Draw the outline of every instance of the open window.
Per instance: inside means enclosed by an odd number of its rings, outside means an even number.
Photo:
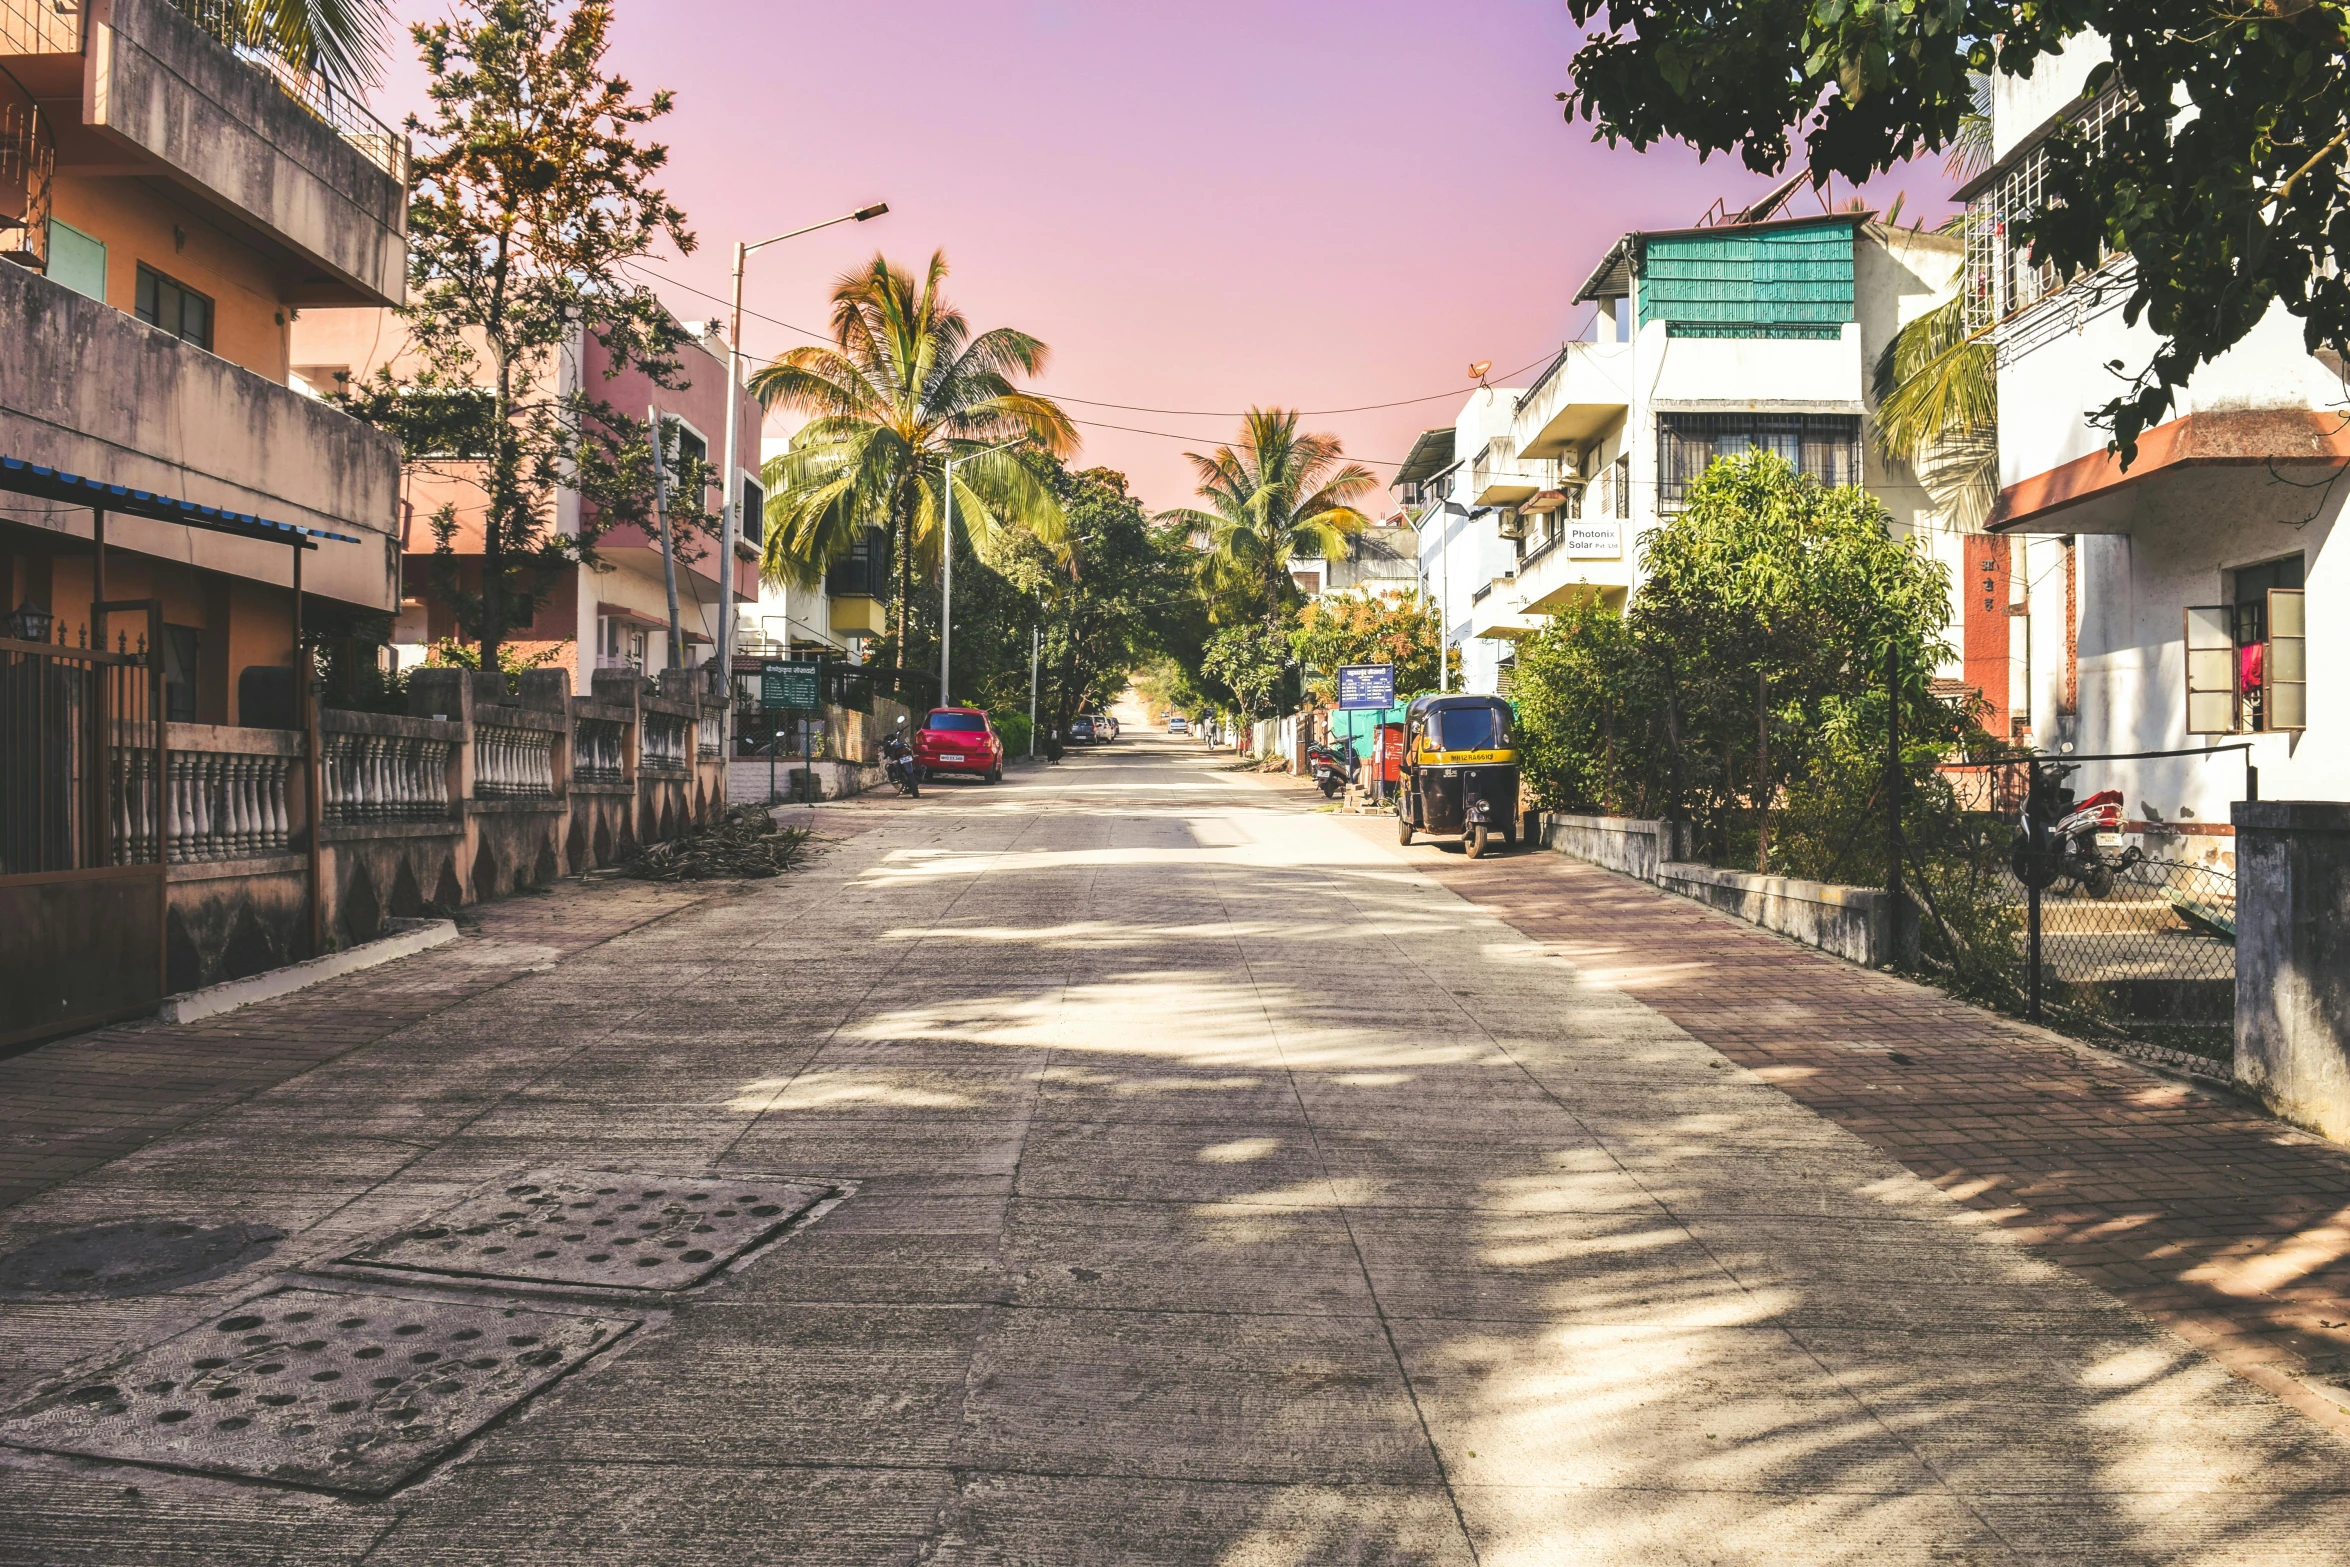
[[[2192,734],[2234,733],[2238,725],[2237,659],[2232,606],[2190,606],[2185,613],[2187,731]]]
[[[2305,598],[2303,590],[2274,588],[2267,592],[2267,649],[2263,660],[2265,729],[2281,731],[2300,731],[2306,727],[2306,661]]]
[[[2188,733],[2300,732],[2307,722],[2306,623],[2302,557],[2295,556],[2235,571],[2233,604],[2189,607],[2185,612],[2185,672]]]

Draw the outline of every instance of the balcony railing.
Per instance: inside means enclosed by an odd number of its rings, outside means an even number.
[[[626,726],[619,721],[602,719],[580,719],[575,724],[573,774],[574,781],[590,784],[619,784],[624,776]]]
[[[251,0],[170,0],[170,4],[213,40],[236,54],[238,58],[268,74],[278,89],[313,116],[337,132],[382,171],[406,183],[407,139],[373,116],[357,99],[308,67],[286,59],[265,44],[252,18]],[[35,5],[41,0],[0,0],[0,5]]]
[[[249,858],[287,853],[292,840],[287,789],[298,759],[293,753],[299,738],[290,732],[263,730],[229,731],[261,742],[283,741],[277,751],[174,751],[169,752],[165,828],[170,863]]]
[[[0,0],[0,55],[78,54],[81,46],[82,7],[78,0]]]
[[[688,731],[689,723],[686,718],[662,714],[648,713],[641,719],[639,768],[641,772],[680,775],[689,771]]]

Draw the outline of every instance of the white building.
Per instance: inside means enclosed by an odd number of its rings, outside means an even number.
[[[1573,601],[1594,599],[1620,606],[1637,586],[1641,539],[1679,509],[1688,485],[1717,456],[1764,446],[1829,484],[1862,483],[1890,509],[1897,533],[1920,533],[1960,581],[1967,556],[1944,499],[1929,493],[1906,464],[1885,463],[1867,438],[1872,366],[1900,327],[1952,296],[1964,256],[1959,238],[1881,226],[1862,213],[1748,222],[1748,213],[1716,226],[1624,235],[1573,296],[1595,307],[1589,340],[1569,344],[1529,388],[1473,392],[1452,429],[1427,432],[1396,479],[1420,510],[1422,570],[1445,607],[1447,634],[1462,650],[1466,690],[1506,690],[1514,643]]]
[[[1963,191],[1976,213],[1973,304],[1998,350],[2001,494],[1990,525],[2012,560],[2017,624],[2018,727],[2043,749],[2082,756],[2246,745],[2267,798],[2350,798],[2350,702],[2327,678],[2350,654],[2350,625],[2325,613],[2350,564],[2325,555],[2344,497],[2337,482],[2350,455],[2350,404],[2341,367],[2308,354],[2297,322],[2278,304],[2245,340],[2193,377],[2170,420],[2145,432],[2126,471],[2088,414],[2124,385],[2107,366],[2144,367],[2157,347],[2153,332],[2122,320],[2133,267],[2126,254],[2063,286],[2009,238],[2037,192],[2045,132],[2075,118],[2094,131],[2112,101],[2079,102],[2087,73],[2105,54],[2092,39],[2041,65],[2030,80],[1998,79],[1993,168]],[[2229,806],[2247,790],[2244,754],[2086,762],[2075,787],[2121,787],[2134,829],[2170,839],[2168,852],[2187,858],[2230,858]]]

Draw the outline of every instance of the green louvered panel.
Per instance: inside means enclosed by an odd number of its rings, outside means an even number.
[[[1853,316],[1853,229],[1849,220],[1829,219],[1817,224],[1744,232],[1726,229],[1697,234],[1653,236],[1647,240],[1640,282],[1640,323],[1663,319],[1675,336],[1834,338]]]

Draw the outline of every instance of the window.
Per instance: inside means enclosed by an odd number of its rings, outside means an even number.
[[[859,533],[847,553],[834,563],[826,573],[825,590],[829,597],[862,597],[878,599],[887,597],[889,556],[888,537],[881,528],[866,528]]]
[[[743,541],[755,547],[762,546],[764,535],[764,494],[762,486],[746,476],[742,480],[740,535]]]
[[[170,722],[192,723],[197,721],[197,681],[200,662],[200,636],[197,628],[167,624],[164,628],[164,718]]]
[[[49,221],[49,264],[46,272],[50,280],[99,301],[104,301],[106,282],[106,245],[97,239],[51,217]]]
[[[1616,519],[1628,519],[1630,515],[1630,466],[1628,457],[1619,457],[1612,466],[1613,494],[1614,504],[1612,514]]]
[[[2039,214],[2048,202],[2045,188],[2049,154],[2045,138],[2035,142],[1970,203],[1966,228],[1967,264],[1963,274],[1968,327],[1979,330],[2025,309],[2065,286],[2053,263],[2034,264],[2018,231],[2024,221]],[[2109,86],[2099,97],[2072,116],[2066,126],[2101,151],[2110,128],[2136,101],[2117,87]]]
[[[141,264],[137,272],[136,316],[141,320],[208,351],[213,347],[213,300]]]
[[[2188,733],[2296,732],[2306,727],[2306,629],[2303,557],[2297,555],[2235,571],[2232,603],[2189,607],[2185,611],[2185,678]]]
[[[1434,709],[1429,714],[1432,748],[1443,752],[1480,751],[1506,748],[1511,744],[1508,710],[1491,706]]]
[[[1715,459],[1755,449],[1771,450],[1794,464],[1799,471],[1829,486],[1845,486],[1860,482],[1860,418],[1856,415],[1762,414],[1664,414],[1659,419],[1659,509],[1676,509],[1685,503],[1687,489]]]
[[[924,728],[935,731],[982,732],[988,727],[985,717],[979,714],[950,711],[933,711],[926,718]]]

